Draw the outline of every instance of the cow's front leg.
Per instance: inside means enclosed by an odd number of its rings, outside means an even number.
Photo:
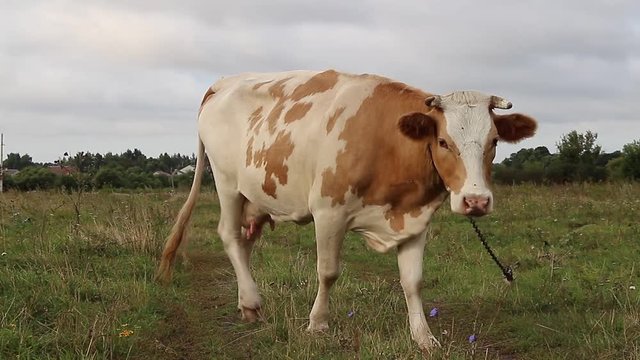
[[[426,241],[426,232],[423,233],[409,240],[398,247],[398,261],[401,284],[405,295],[408,311],[409,321],[412,338],[422,350],[429,352],[434,348],[441,346],[432,333],[427,323],[422,304],[420,293],[422,278],[423,254]]]
[[[319,288],[315,299],[314,304],[309,316],[309,322],[308,331],[323,331],[329,328],[328,322],[329,318],[329,291],[339,276],[340,270],[340,254],[345,232],[342,222],[342,217],[333,214],[326,218],[314,214],[317,249],[317,269]]]

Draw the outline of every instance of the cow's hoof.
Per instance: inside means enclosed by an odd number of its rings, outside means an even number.
[[[328,322],[322,322],[310,321],[308,328],[307,326],[307,331],[311,333],[318,332],[323,332],[328,330],[329,328]]]
[[[188,255],[187,255],[186,251],[184,251],[181,253],[182,261],[182,266],[186,269],[188,269],[192,267],[192,264],[190,260]]]
[[[242,320],[243,320],[250,323],[256,322],[257,320],[261,318],[260,312],[260,308],[253,308],[241,307],[240,309]]]
[[[436,350],[440,348],[441,348],[441,344],[439,342],[434,336],[430,335],[425,338],[426,339],[421,339],[420,341],[416,341],[423,354],[431,354]]]

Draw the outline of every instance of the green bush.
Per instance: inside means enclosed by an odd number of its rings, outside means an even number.
[[[63,175],[65,176],[57,176],[55,183],[55,187],[70,191],[73,190],[78,190],[79,188],[79,184],[77,179],[73,176],[67,175]]]
[[[48,189],[53,188],[56,182],[56,175],[47,169],[42,167],[27,167],[17,174],[12,179],[17,189],[25,191],[40,189]]]
[[[124,173],[121,168],[109,167],[105,167],[100,169],[97,173],[94,178],[94,186],[99,189],[104,188],[121,188],[126,187],[125,178]]]
[[[631,179],[637,180],[640,179],[640,139],[633,142],[623,146],[623,154],[622,171],[625,177]]]

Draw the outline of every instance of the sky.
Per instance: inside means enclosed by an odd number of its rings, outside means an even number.
[[[444,94],[458,90],[476,90],[505,97],[514,104],[512,111],[525,113],[539,120],[538,135],[515,145],[499,144],[497,161],[524,147],[547,146],[553,153],[561,136],[573,130],[596,132],[604,151],[617,151],[625,144],[640,138],[640,0],[532,0],[514,1],[488,0],[324,1],[278,0],[227,1],[187,0],[1,0],[0,7],[0,131],[5,134],[5,152],[29,153],[36,162],[56,161],[66,152],[72,155],[80,151],[119,153],[135,148],[154,158],[163,152],[193,154],[197,149],[196,116],[204,91],[220,77],[250,71],[322,70],[331,68],[352,73],[373,73],[397,79],[431,93]]]

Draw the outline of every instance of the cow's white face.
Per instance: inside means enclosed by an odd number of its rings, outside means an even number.
[[[450,193],[452,212],[467,215],[480,216],[490,213],[493,209],[494,202],[491,187],[491,169],[498,140],[515,142],[533,135],[537,126],[535,120],[522,114],[499,115],[492,112],[494,108],[508,109],[512,105],[505,100],[495,96],[491,96],[476,92],[464,91],[442,96],[435,96],[427,98],[425,103],[433,109],[426,114],[413,114],[403,117],[400,121],[400,129],[408,136],[414,138],[428,138],[430,151],[435,167]]]

